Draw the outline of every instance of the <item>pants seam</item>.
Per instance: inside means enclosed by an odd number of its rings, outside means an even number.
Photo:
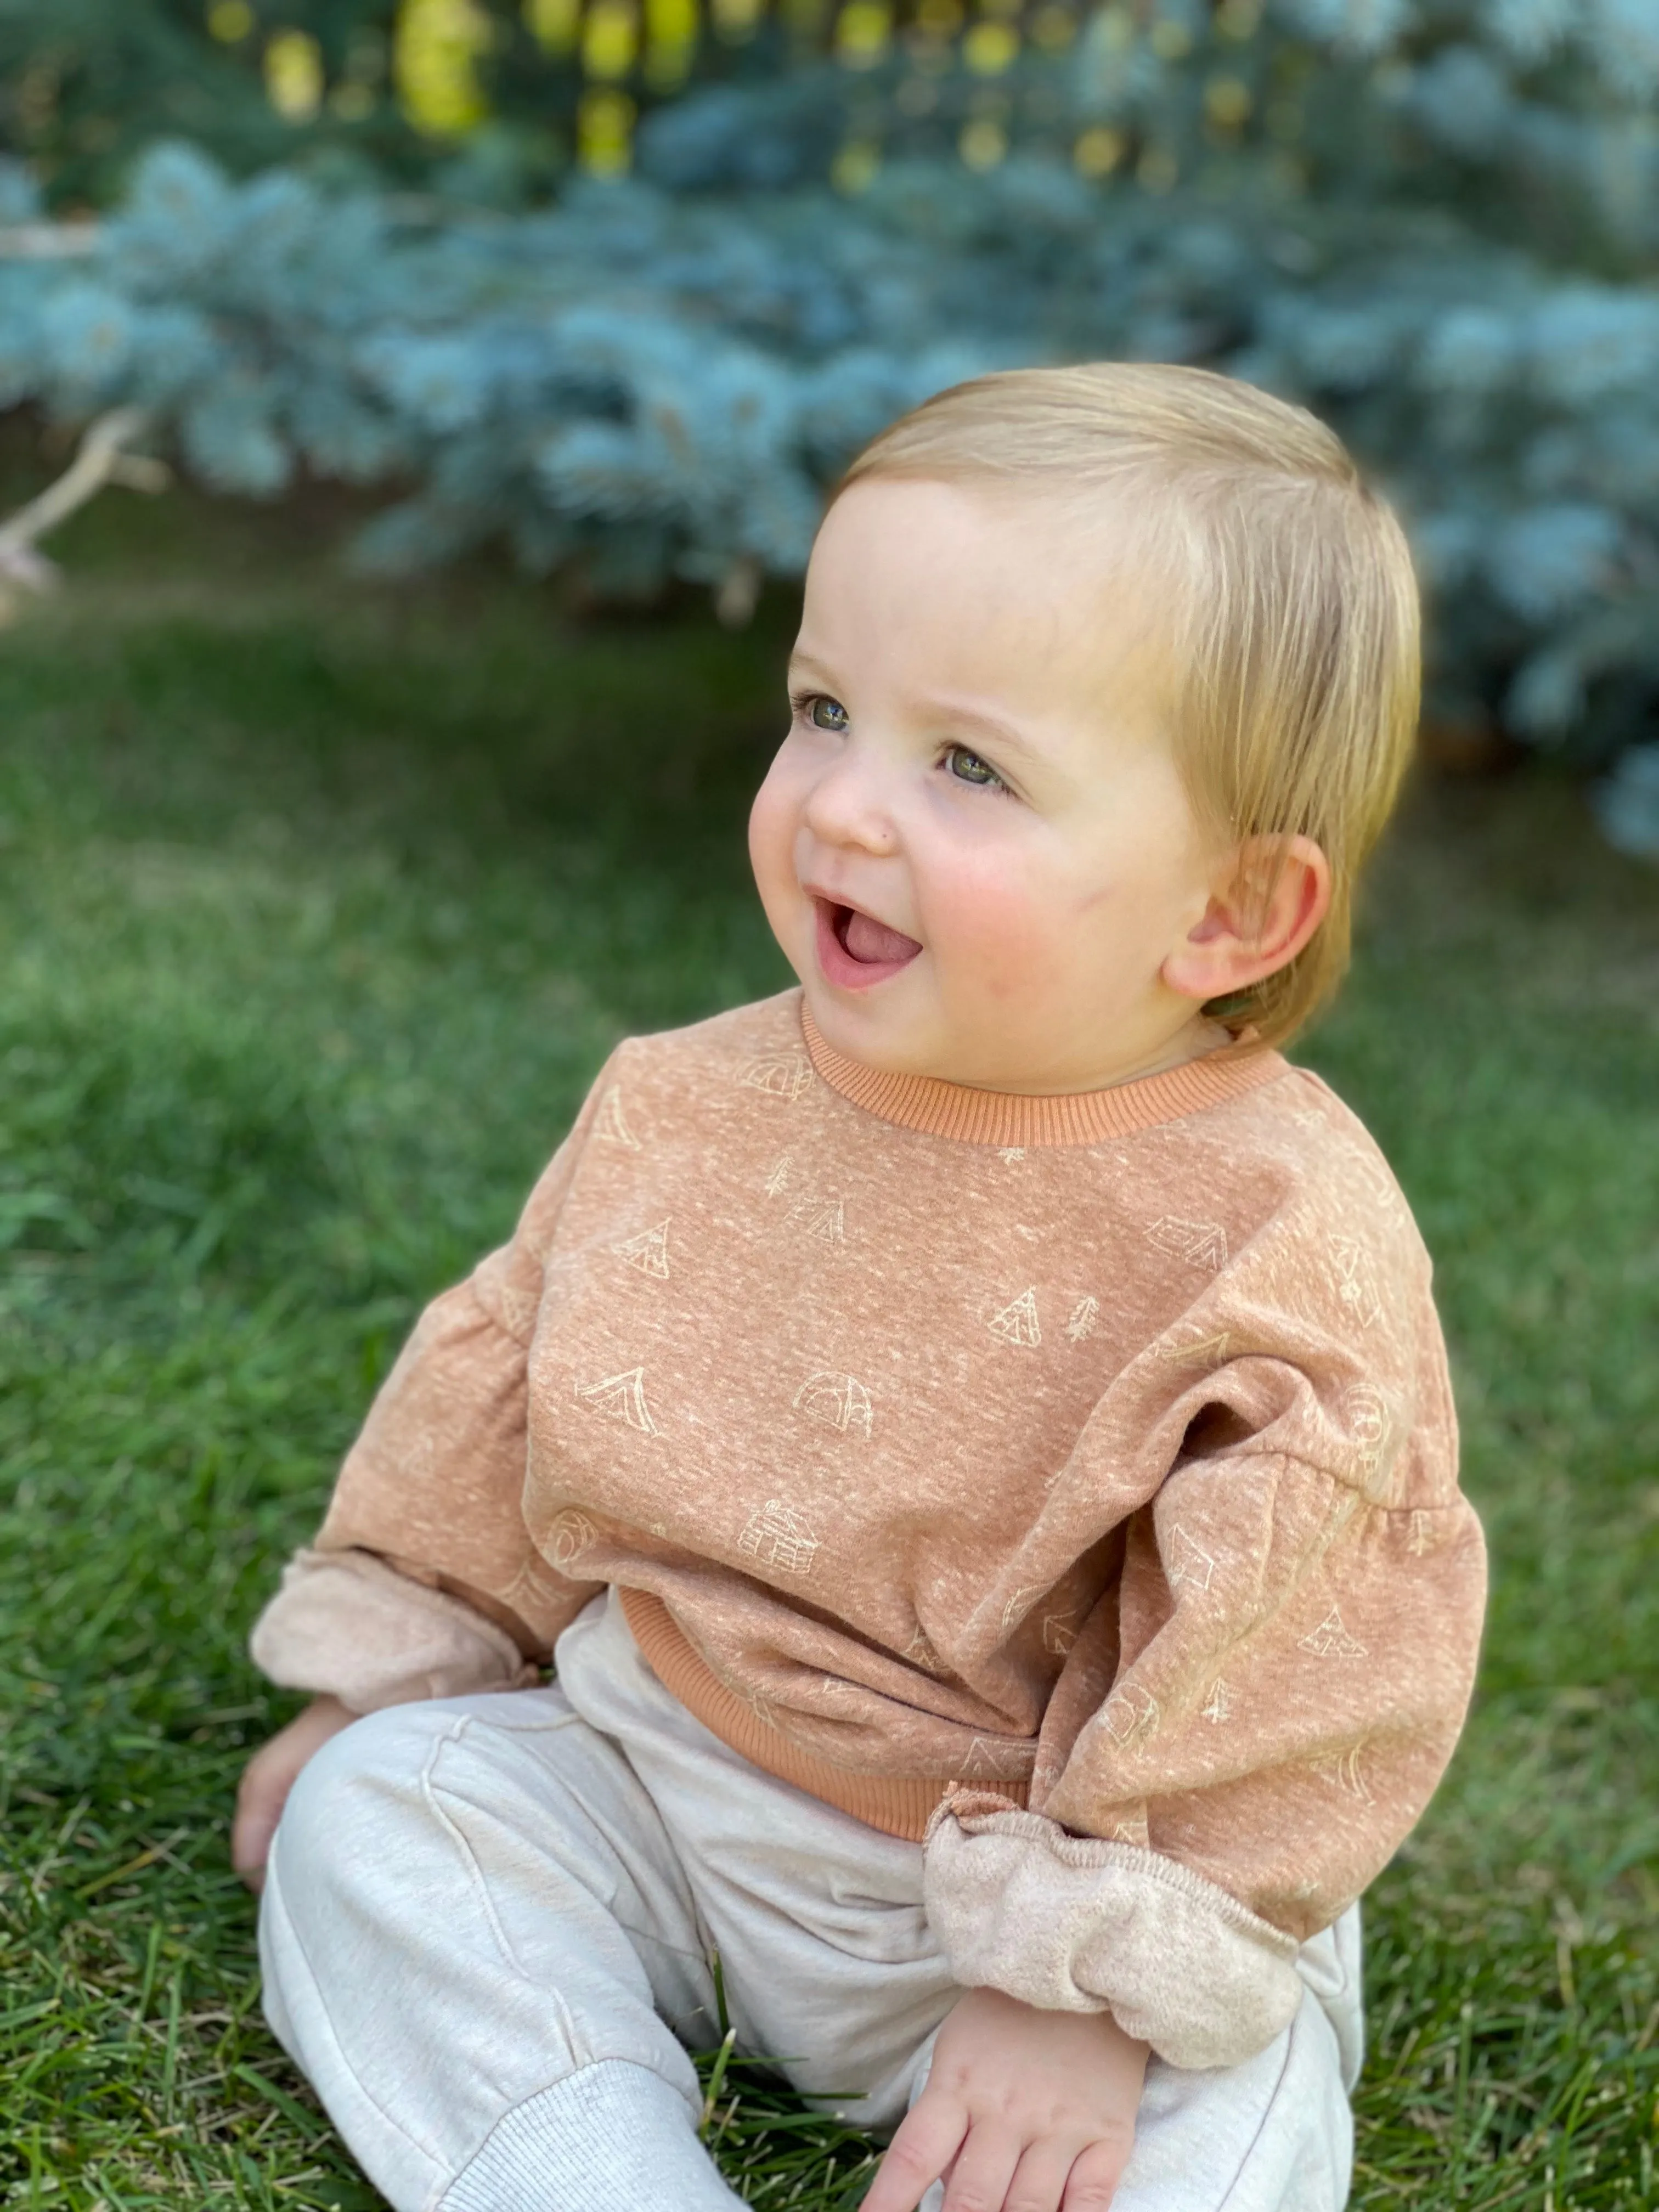
[[[443,1832],[448,1837],[462,1863],[503,1963],[526,1984],[533,1978],[516,1954],[495,1907],[477,1857],[461,1827],[441,1802],[441,1786],[435,1779],[435,1768],[444,1751],[459,1741],[467,1731],[471,1716],[463,1715],[434,1742],[420,1777],[421,1794]]]
[[[1285,2050],[1279,2072],[1249,2142],[1243,2150],[1234,2172],[1217,2205],[1216,2212],[1227,2212],[1227,2207],[1234,2202],[1248,2166],[1262,2141],[1290,2068],[1292,2040],[1298,2023],[1294,2021],[1285,2039]]]

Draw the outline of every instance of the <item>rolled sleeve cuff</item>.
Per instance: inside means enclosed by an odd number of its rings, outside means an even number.
[[[1220,1887],[1175,1861],[1140,1846],[1072,1836],[1053,1821],[986,1793],[962,1791],[943,1801],[925,1836],[924,1897],[927,1917],[960,1984],[994,1988],[1048,2010],[1109,2011],[1120,2027],[1177,2068],[1197,2069],[1237,2065],[1267,2047],[1293,2020],[1303,1995],[1296,1938],[1261,1918]]]
[[[280,1588],[252,1629],[249,1649],[255,1663],[268,1678],[283,1686],[334,1696],[360,1716],[396,1704],[529,1686],[538,1677],[507,1633],[459,1600],[412,1581],[369,1553],[356,1550],[326,1553],[305,1548],[285,1566]]]

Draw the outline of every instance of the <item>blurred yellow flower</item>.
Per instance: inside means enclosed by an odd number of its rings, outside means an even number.
[[[977,118],[964,125],[958,140],[958,151],[964,164],[972,169],[983,172],[995,167],[1006,157],[1008,149],[1007,134],[1001,124],[990,118]]]
[[[872,67],[883,58],[890,44],[892,24],[891,10],[885,0],[847,0],[838,16],[836,29],[836,49],[838,58],[850,68]]]
[[[842,146],[831,166],[831,181],[836,190],[848,194],[857,194],[868,187],[880,167],[880,149],[875,143],[866,141],[852,141]]]
[[[301,123],[313,119],[320,106],[325,87],[321,52],[316,39],[301,31],[283,31],[274,35],[265,47],[264,64],[266,89],[271,105],[288,122]]]
[[[1018,54],[1019,35],[1011,24],[994,20],[975,25],[963,40],[963,56],[968,68],[975,75],[988,76],[1000,74],[1010,67]]]
[[[255,14],[246,0],[215,0],[207,10],[206,20],[210,35],[225,44],[237,43],[249,35],[255,27]]]
[[[477,77],[476,60],[492,44],[489,21],[475,0],[402,0],[398,16],[394,47],[394,76],[403,110],[417,129],[436,137],[460,137],[483,119],[488,108]]]
[[[524,20],[528,29],[544,51],[555,54],[568,53],[574,48],[580,33],[580,0],[525,0]]]
[[[624,174],[631,165],[633,129],[636,110],[631,98],[613,89],[595,88],[585,94],[577,112],[578,155],[582,167],[591,173],[601,177]]]

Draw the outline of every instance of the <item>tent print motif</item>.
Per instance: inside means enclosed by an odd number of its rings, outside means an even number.
[[[1004,1633],[1008,1632],[1030,1608],[1036,1598],[1042,1595],[1044,1586],[1040,1584],[1022,1584],[1015,1589],[1006,1600],[1000,1616],[1000,1627]]]
[[[1158,1249],[1196,1267],[1212,1272],[1218,1271],[1227,1261],[1229,1248],[1224,1227],[1218,1223],[1165,1215],[1154,1223],[1146,1232],[1148,1241]]]
[[[1016,1346],[1033,1347],[1041,1345],[1042,1338],[1034,1289],[1029,1289],[993,1316],[987,1325],[993,1334]]]
[[[1105,1729],[1120,1746],[1133,1747],[1146,1741],[1158,1733],[1161,1720],[1161,1707],[1156,1697],[1142,1685],[1131,1680],[1114,1693],[1101,1710],[1100,1718]]]
[[[621,1090],[614,1087],[605,1092],[596,1114],[593,1135],[595,1142],[610,1145],[630,1152],[642,1150],[640,1141],[629,1127],[624,1114]]]
[[[823,1201],[805,1198],[796,1204],[786,1217],[786,1226],[823,1245],[833,1245],[845,1242],[844,1205],[839,1195]]]
[[[1367,1648],[1352,1637],[1343,1624],[1338,1606],[1334,1605],[1322,1620],[1297,1642],[1297,1647],[1323,1658],[1356,1659],[1366,1656]]]
[[[659,1433],[644,1400],[642,1367],[638,1366],[587,1384],[576,1384],[574,1395],[599,1413],[623,1422],[647,1436]]]
[[[810,1573],[820,1541],[806,1520],[779,1498],[770,1498],[750,1516],[738,1538],[738,1551],[781,1572],[804,1577]]]
[[[1217,1562],[1178,1524],[1172,1529],[1170,1554],[1165,1571],[1168,1587],[1172,1590],[1188,1583],[1202,1592],[1209,1589]]]
[[[644,1274],[660,1279],[668,1279],[671,1272],[667,1259],[666,1239],[670,1219],[665,1218],[653,1228],[641,1232],[612,1246],[612,1252]]]
[[[813,1080],[811,1066],[805,1053],[798,1050],[790,1053],[765,1056],[748,1062],[737,1078],[739,1086],[751,1088],[793,1103]]]
[[[817,1370],[808,1376],[793,1396],[793,1407],[810,1419],[842,1433],[855,1433],[867,1439],[872,1432],[873,1407],[870,1389],[854,1376],[830,1370]]]

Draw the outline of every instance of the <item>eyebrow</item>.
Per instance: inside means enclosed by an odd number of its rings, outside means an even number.
[[[919,696],[906,702],[907,708],[921,720],[946,723],[950,726],[978,733],[1033,761],[1043,761],[1047,757],[1012,724],[1000,716],[965,702],[941,696]],[[836,679],[829,666],[808,652],[798,651],[791,655],[789,672],[811,674],[833,685]]]

